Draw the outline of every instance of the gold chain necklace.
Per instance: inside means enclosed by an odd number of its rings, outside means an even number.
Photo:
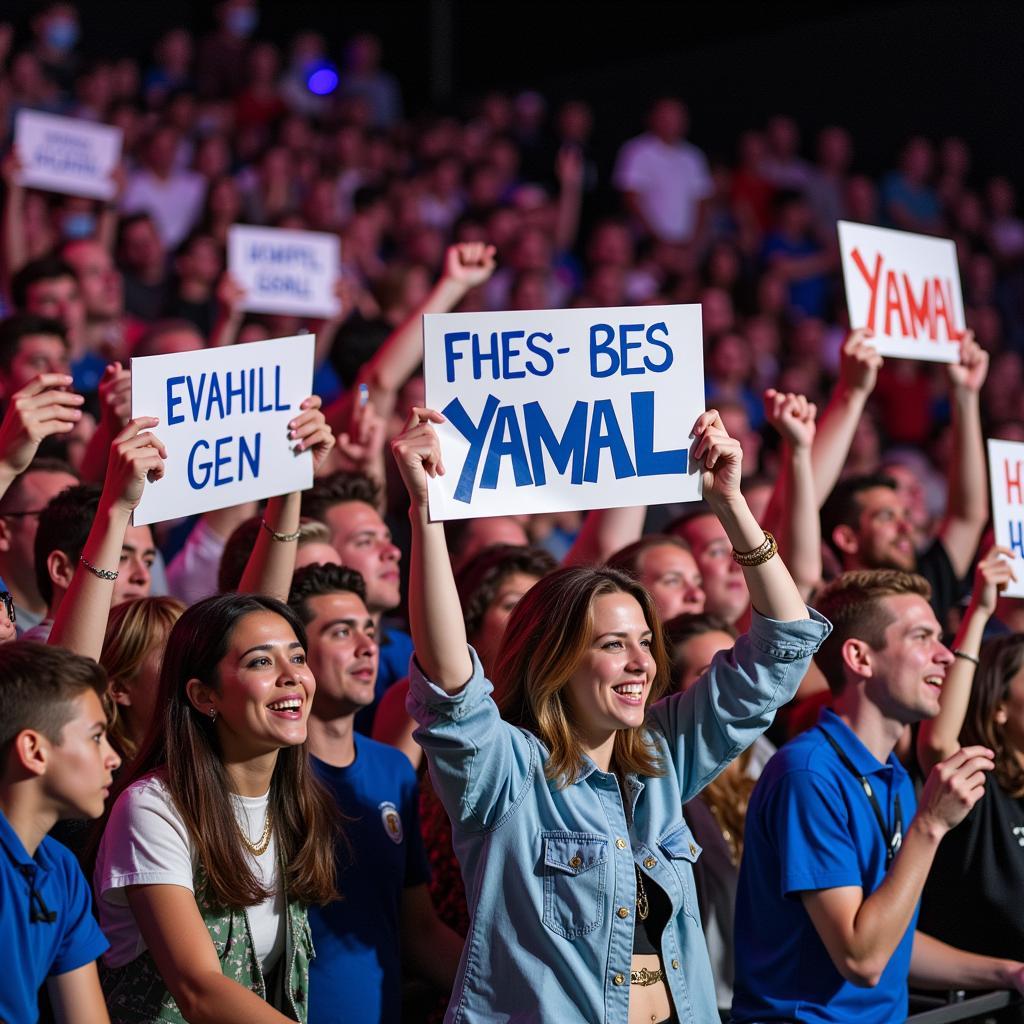
[[[639,868],[635,866],[637,884],[636,907],[637,915],[640,920],[646,920],[649,913],[649,903],[643,882],[642,874]]]
[[[265,818],[264,826],[259,840],[254,845],[249,839],[246,833],[239,823],[239,831],[243,844],[246,848],[253,856],[258,857],[264,854],[269,846],[272,834],[272,816],[270,808],[268,807]]]

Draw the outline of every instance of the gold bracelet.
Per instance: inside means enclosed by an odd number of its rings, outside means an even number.
[[[775,538],[769,531],[764,530],[765,539],[762,544],[749,551],[741,552],[733,549],[732,556],[736,563],[745,567],[752,567],[760,565],[768,561],[776,555],[778,548]]]
[[[265,519],[261,518],[261,525],[271,536],[274,541],[283,542],[292,542],[297,541],[300,537],[301,530],[289,533],[284,533],[276,531],[267,523]]]

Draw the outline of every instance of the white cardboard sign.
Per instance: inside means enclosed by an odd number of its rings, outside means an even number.
[[[242,309],[256,312],[329,317],[339,312],[339,301],[333,292],[340,272],[340,240],[336,234],[236,225],[228,230],[228,270],[246,292]]]
[[[966,326],[955,242],[949,240],[843,221],[838,223],[841,258],[851,328],[870,328],[874,333],[871,343],[883,356],[952,363],[959,362],[959,341]]]
[[[117,191],[113,175],[121,158],[122,134],[121,129],[111,126],[24,109],[16,114],[14,145],[22,167],[19,179],[21,185],[55,192],[105,200],[111,200]]]
[[[424,315],[426,403],[447,417],[438,428],[446,474],[429,481],[430,518],[440,520],[699,500],[701,476],[690,469],[690,430],[705,406],[701,314],[698,304],[587,309],[438,314]]]
[[[1003,595],[1013,597],[1024,598],[1024,443],[989,439],[987,443],[992,506],[992,514],[996,543],[1010,548],[1014,554],[1014,569],[1018,580],[1009,582]]]
[[[146,485],[142,499],[134,514],[134,524],[140,525],[172,519],[309,488],[313,481],[312,453],[307,451],[296,454],[286,426],[298,413],[300,403],[311,394],[315,336],[308,334],[182,354],[159,355],[132,359],[132,416],[156,416],[161,421],[153,430],[167,448],[164,478]]]

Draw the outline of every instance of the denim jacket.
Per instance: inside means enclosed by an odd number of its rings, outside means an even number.
[[[533,734],[502,721],[474,651],[472,676],[464,689],[450,696],[427,679],[413,659],[407,708],[419,724],[415,737],[426,754],[434,786],[452,821],[454,846],[466,885],[471,921],[445,1024],[555,1022],[562,1024],[627,1024],[637,867],[668,894],[674,911],[661,939],[662,963],[680,1022],[699,1024],[718,1020],[714,986],[696,900],[692,866],[701,852],[682,816],[682,807],[770,725],[776,708],[793,697],[811,657],[832,626],[813,609],[809,620],[785,623],[754,614],[751,628],[730,651],[718,654],[701,680],[683,694],[671,696],[650,709],[647,724],[667,773],[659,777],[625,777],[632,812],[627,814],[615,774],[600,771],[589,760],[576,783],[561,788],[544,776],[547,749]]]

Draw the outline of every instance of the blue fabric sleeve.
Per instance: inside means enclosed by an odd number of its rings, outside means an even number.
[[[477,653],[469,647],[474,671],[465,687],[451,695],[428,680],[414,658],[410,667],[410,689],[405,707],[418,724],[414,736],[426,755],[434,787],[455,827],[467,832],[489,832],[501,826],[515,811],[526,790],[540,759],[538,741],[502,720],[491,695],[493,687],[485,677]]]
[[[776,709],[793,698],[814,653],[831,630],[831,624],[814,609],[807,609],[811,618],[787,623],[769,619],[753,611],[751,627],[730,650],[716,654],[707,672],[691,687],[656,704],[651,710],[650,725],[665,736],[684,803],[690,800],[746,748],[772,723]]]
[[[839,786],[831,779],[807,769],[789,771],[777,781],[768,803],[765,824],[777,838],[780,863],[781,896],[792,897],[801,892],[849,886],[863,886],[858,854],[851,832],[846,802]]]
[[[62,940],[50,970],[51,975],[63,974],[79,968],[95,960],[109,948],[109,944],[102,932],[92,912],[92,899],[88,884],[77,862],[69,851],[60,846],[59,852],[47,851],[60,863],[58,868],[65,880],[66,899],[63,906],[58,909],[58,921],[63,922]]]
[[[402,884],[406,888],[430,882],[429,864],[424,845],[418,809],[419,801],[418,785],[415,774],[410,770],[407,777],[401,778],[401,804],[400,813],[407,832],[405,876]]]

